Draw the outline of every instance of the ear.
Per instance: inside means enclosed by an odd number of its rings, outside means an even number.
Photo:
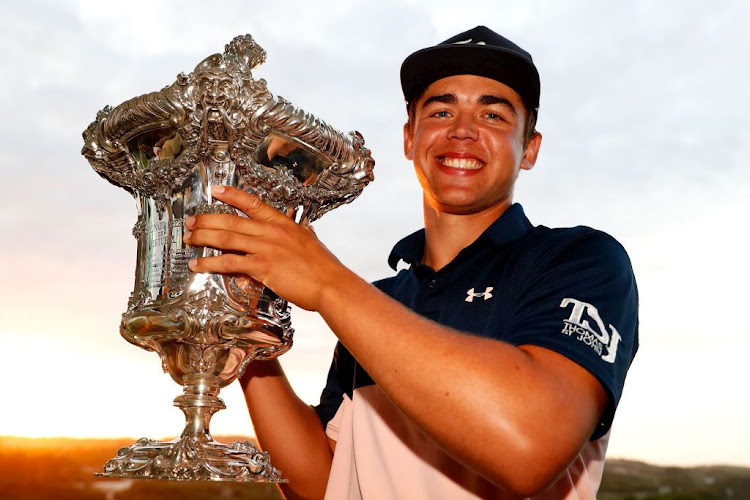
[[[411,131],[408,123],[403,125],[404,145],[404,151],[405,157],[409,160],[413,160],[413,140],[412,131]]]
[[[520,167],[525,170],[531,170],[535,164],[537,159],[541,144],[542,136],[539,132],[535,132],[529,140],[524,151]]]

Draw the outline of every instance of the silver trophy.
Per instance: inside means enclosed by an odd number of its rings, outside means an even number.
[[[250,361],[277,357],[291,348],[293,331],[287,302],[250,277],[191,273],[186,265],[191,258],[220,254],[216,249],[190,247],[183,243],[184,220],[200,213],[238,213],[235,209],[211,198],[210,190],[213,185],[231,185],[252,193],[301,224],[307,224],[339,205],[353,201],[372,178],[374,162],[357,131],[345,136],[317,118],[270,94],[264,79],[254,79],[250,71],[265,61],[265,51],[248,35],[236,37],[221,54],[210,55],[189,74],[180,73],[174,83],[161,90],[131,99],[114,108],[105,107],[83,133],[85,143],[82,152],[99,175],[134,195],[139,216],[132,232],[138,243],[134,289],[120,325],[121,335],[132,344],[159,354],[163,368],[184,390],[173,402],[185,413],[186,425],[180,437],[168,443],[144,438],[123,449],[104,466],[103,476],[179,480],[205,480],[283,482],[280,472],[271,465],[268,454],[257,449],[250,441],[219,444],[210,436],[209,423],[213,414],[226,406],[218,396],[220,390],[241,375]]]

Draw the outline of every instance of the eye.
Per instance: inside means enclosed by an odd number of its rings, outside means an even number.
[[[431,115],[431,116],[439,118],[444,118],[449,116],[449,112],[444,110],[439,111],[435,112]]]
[[[489,120],[494,121],[506,121],[504,117],[501,114],[493,112],[487,112],[485,115]]]

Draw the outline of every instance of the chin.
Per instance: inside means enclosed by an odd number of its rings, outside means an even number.
[[[439,213],[454,215],[472,215],[492,211],[495,209],[502,210],[505,203],[501,202],[493,204],[471,204],[438,202],[436,203],[430,203],[431,208],[435,211]],[[507,206],[511,205],[508,202]]]
[[[427,200],[432,209],[438,212],[457,215],[468,215],[486,212],[503,211],[509,207],[512,203],[512,190],[501,195],[480,198],[474,197],[461,196],[457,192],[455,196],[438,196]]]

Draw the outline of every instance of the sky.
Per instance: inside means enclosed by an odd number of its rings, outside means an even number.
[[[750,64],[741,47],[750,46],[750,3],[738,1],[476,1],[460,7],[448,1],[221,1],[205,2],[134,0],[127,3],[99,1],[5,0],[0,7],[0,143],[4,152],[0,165],[4,188],[0,197],[0,374],[5,390],[0,435],[98,437],[116,436],[161,437],[181,432],[184,417],[171,403],[181,389],[161,370],[157,355],[134,347],[118,336],[118,324],[133,286],[136,250],[131,231],[137,215],[131,195],[99,178],[80,154],[82,132],[102,108],[163,87],[240,34],[250,33],[268,53],[268,61],[253,73],[268,82],[269,90],[345,132],[360,130],[376,161],[375,180],[355,202],[331,212],[314,224],[317,235],[344,263],[369,281],[391,275],[385,259],[396,240],[421,227],[421,193],[410,164],[403,157],[401,127],[406,117],[397,74],[402,60],[410,53],[482,23],[513,40],[533,54],[542,82],[539,124],[544,140],[537,166],[519,177],[515,197],[535,225],[596,227],[617,237],[631,256],[640,291],[640,350],[630,371],[615,420],[608,456],[675,465],[722,463],[750,466],[750,400],[747,396],[750,328],[743,315],[749,299],[748,218],[750,211],[750,129],[748,125]],[[293,310],[294,348],[280,359],[295,389],[307,403],[317,403],[336,339],[316,314]],[[221,391],[228,408],[213,417],[211,430],[216,435],[253,433],[237,384]]]

